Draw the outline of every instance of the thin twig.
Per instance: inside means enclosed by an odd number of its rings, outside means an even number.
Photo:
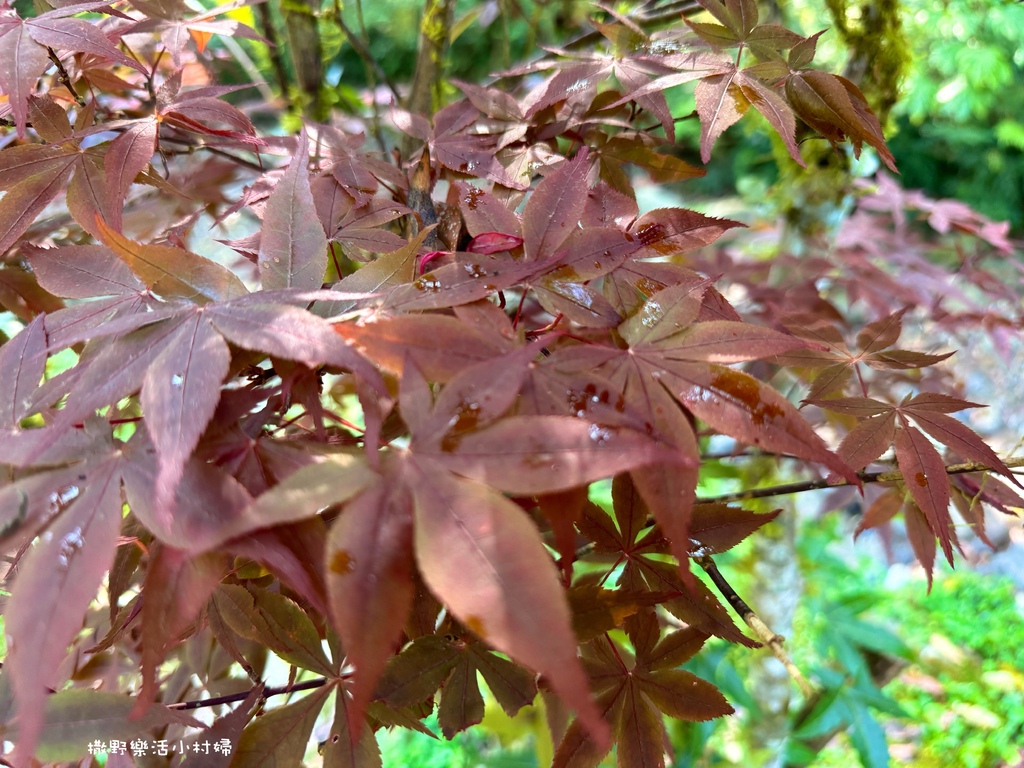
[[[823,480],[797,482],[696,499],[696,503],[724,503],[785,495],[813,490],[842,487],[852,485],[849,480]],[[862,483],[891,482],[904,480],[900,470],[888,470],[872,472],[858,471],[857,476]],[[976,462],[946,465],[945,472],[950,475],[978,472],[990,472],[994,470],[986,465]],[[1007,467],[1024,467],[1024,457],[1004,461]]]
[[[192,710],[206,707],[210,707],[242,701],[246,699],[254,689],[241,692],[203,699],[174,703],[166,705],[168,709],[185,710]],[[263,698],[314,689],[321,687],[328,683],[327,679],[322,677],[285,686],[266,688],[263,694]]]
[[[148,66],[146,62],[132,49],[126,41],[122,38],[120,43],[128,53],[140,66],[145,79],[146,87],[151,102],[155,103],[156,99],[156,90],[154,78],[158,63],[162,57],[164,49],[161,50],[152,66]]]
[[[701,461],[741,459],[762,458],[774,458],[797,459],[801,458],[792,454],[784,453],[775,453],[759,449],[741,449],[717,451],[702,452],[699,457]]]
[[[696,497],[694,504],[721,503],[730,503],[797,493],[814,490],[844,487],[853,484],[846,480],[819,480],[789,483],[708,497]],[[856,473],[862,483],[891,482],[904,480],[898,469],[878,472],[867,472],[863,471]],[[994,471],[988,466],[975,462],[947,465],[945,469],[948,475]],[[592,553],[595,547],[594,542],[589,542],[576,549],[576,558],[580,559]],[[1011,458],[1004,462],[1008,468],[1024,467],[1024,458]],[[658,521],[651,515],[645,520],[645,526],[654,526]]]
[[[391,92],[396,105],[402,103],[398,91],[397,86],[393,83],[369,49],[366,43],[348,27],[342,16],[340,3],[335,1],[332,14],[336,22],[355,52],[362,60],[367,68],[382,82],[386,85]]]
[[[388,146],[385,141],[382,129],[382,123],[379,104],[376,96],[377,80],[371,67],[367,72],[367,81],[370,87],[371,103],[371,108],[373,116],[373,123],[372,127],[373,133],[383,155],[387,158],[388,154]],[[361,0],[356,0],[355,4],[361,39],[369,54],[369,35],[365,21]],[[394,88],[390,88],[396,103],[399,103]],[[376,64],[376,59],[371,57],[371,61]]]
[[[261,172],[265,170],[262,165],[224,150],[212,145],[174,136],[166,136],[161,138],[161,143],[181,145],[186,148],[182,150],[169,150],[168,154],[192,154],[197,151],[206,151],[229,160],[244,167]]]
[[[688,114],[679,116],[673,119],[673,124],[679,124],[688,120],[699,119],[699,114],[695,109]],[[650,131],[658,128],[663,125],[659,122],[650,126],[637,128],[638,131]]]
[[[710,555],[702,555],[693,558],[704,570],[721,593],[737,613],[751,629],[760,641],[769,648],[775,657],[782,663],[805,697],[809,698],[815,694],[815,688],[796,666],[783,647],[785,638],[771,630],[765,623],[738,594],[721,573]]]
[[[642,10],[632,16],[635,21],[650,24],[665,21],[676,21],[681,16],[692,17],[704,9],[696,0],[679,0],[675,2],[671,2],[659,8],[646,12]]]
[[[46,47],[50,59],[56,67],[59,80],[65,87],[80,107],[86,107],[86,101],[77,92],[72,85],[70,77],[67,71],[54,50],[50,47]]]
[[[268,3],[256,3],[256,7],[260,23],[261,32],[268,42],[268,51],[282,99],[289,104],[289,80],[282,56],[276,28],[275,28]]]
[[[268,103],[273,101],[274,96],[273,92],[264,80],[255,63],[234,37],[227,35],[220,35],[220,41],[243,69],[254,87],[259,91],[262,98]]]
[[[663,22],[677,22],[682,17],[691,17],[705,10],[696,0],[682,0],[646,14],[641,7],[629,13],[627,18],[641,26],[655,26]],[[560,47],[569,50],[577,49],[593,43],[603,37],[598,30],[588,30]],[[528,37],[531,46],[526,49],[527,54],[532,48],[532,42]],[[536,30],[531,28],[531,32],[536,36]]]

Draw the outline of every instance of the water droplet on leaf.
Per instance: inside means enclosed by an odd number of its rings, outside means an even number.
[[[85,543],[80,526],[77,527],[63,537],[59,545],[57,560],[58,560],[58,567],[65,571],[69,567],[71,559],[77,551],[83,547]]]
[[[615,438],[615,432],[610,428],[595,424],[590,424],[588,431],[588,435],[593,442],[600,446],[608,445]]]
[[[48,500],[49,511],[51,515],[57,514],[65,509],[72,501],[78,497],[80,490],[77,485],[72,484],[50,494]]]
[[[416,279],[413,283],[414,288],[419,291],[435,293],[441,290],[441,282],[432,276],[427,275]]]

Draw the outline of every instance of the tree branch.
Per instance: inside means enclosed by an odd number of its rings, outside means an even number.
[[[168,155],[185,155],[192,154],[198,151],[206,151],[229,160],[241,166],[260,172],[265,172],[265,168],[260,164],[238,156],[217,147],[198,140],[174,136],[165,136],[161,138],[161,144],[174,144],[184,146],[184,150],[168,150]]]
[[[47,47],[48,56],[56,67],[59,80],[69,92],[72,97],[81,108],[87,106],[84,98],[79,95],[72,85],[69,74],[52,47]]]
[[[713,559],[708,554],[691,558],[701,566],[721,593],[737,613],[751,629],[760,641],[769,648],[775,657],[782,663],[805,697],[809,699],[815,694],[815,688],[795,665],[783,647],[785,638],[773,632],[738,594],[721,573]]]
[[[785,495],[820,489],[844,487],[853,484],[846,480],[831,481],[826,479],[790,483],[709,497],[697,498],[695,503],[724,503]],[[859,471],[856,476],[864,483],[903,481],[902,473],[897,470],[871,472]],[[986,465],[976,462],[946,465],[945,470],[948,475],[976,472],[989,472],[993,470]],[[1024,458],[1007,459],[1005,465],[1012,468],[1024,467]],[[654,519],[649,519],[651,525]]]
[[[649,23],[670,20],[676,20],[681,16],[692,17],[704,9],[694,0],[672,0],[665,4],[645,3],[635,10],[631,17],[636,21]]]
[[[268,51],[272,66],[282,98],[289,107],[289,80],[281,52],[277,31],[274,25],[269,3],[256,3],[254,7],[256,8],[261,32],[268,42]]]
[[[321,39],[319,31],[317,15],[319,8],[318,0],[295,0],[281,3],[282,14],[284,19],[289,51],[298,88],[301,95],[303,115],[307,118],[320,123],[326,119],[321,91],[323,87],[323,69]]]
[[[411,114],[430,115],[434,113],[434,105],[439,102],[440,85],[443,72],[444,57],[449,41],[454,14],[455,0],[425,0],[423,13],[420,24],[419,49],[411,89],[406,107]],[[408,155],[414,145],[412,141],[406,140],[403,144],[403,155]]]
[[[823,479],[819,480],[789,483],[708,497],[698,497],[694,500],[695,504],[739,502],[763,498],[768,498],[814,490],[844,487],[853,484],[846,480],[831,481]],[[887,470],[872,472],[861,471],[856,473],[861,482],[866,483],[903,481],[903,476],[899,470]],[[977,472],[992,472],[992,468],[977,462],[969,462],[944,466],[948,475],[963,474]],[[578,559],[590,554],[595,544],[591,542],[576,549],[576,558]],[[1024,458],[1010,458],[1004,462],[1007,467],[1012,468],[1024,467]],[[655,526],[657,522],[653,515],[648,515],[644,526]]]
[[[174,703],[166,705],[168,709],[183,710],[192,710],[206,707],[210,707],[242,701],[250,695],[255,688],[243,692],[190,701]],[[321,677],[284,686],[265,688],[263,694],[263,698],[290,693],[319,688],[328,683],[328,679]]]
[[[401,99],[396,86],[383,69],[361,37],[357,35],[345,22],[343,18],[340,3],[335,1],[332,14],[335,22],[353,49],[363,62],[369,73],[368,82],[372,82],[373,75],[386,85],[391,92],[396,104],[401,104]]]

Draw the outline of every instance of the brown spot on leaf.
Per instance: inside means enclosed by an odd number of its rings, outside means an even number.
[[[566,281],[580,281],[580,274],[571,266],[564,266],[555,270],[548,275],[549,278],[553,280]],[[599,267],[599,262],[594,265]]]
[[[729,369],[725,369],[717,372],[712,379],[711,386],[729,395],[743,404],[750,414],[754,424],[761,426],[769,419],[776,419],[783,415],[782,409],[776,405],[762,400],[760,387],[757,381],[750,377]]]
[[[643,294],[649,297],[661,290],[665,288],[664,284],[649,278],[643,277],[636,282],[636,288]]]
[[[486,635],[483,621],[480,617],[473,615],[467,617],[463,623],[469,630],[482,639],[486,639]]]
[[[925,474],[921,472],[916,473],[914,478],[916,483],[921,487],[926,487],[928,483]]]
[[[344,575],[350,573],[353,565],[355,561],[345,549],[335,551],[330,562],[330,571],[335,574]]]
[[[598,390],[597,386],[592,383],[588,383],[582,392],[578,390],[566,390],[566,401],[573,413],[578,416],[583,416],[591,404],[613,405],[617,412],[625,412],[625,402],[623,394],[618,394],[614,403],[610,403],[610,393],[608,389]]]
[[[442,450],[448,452],[455,451],[462,436],[467,432],[471,431],[477,427],[480,414],[480,405],[475,402],[463,401],[458,406],[449,422],[449,430],[442,440],[441,445]]]
[[[666,235],[666,230],[664,226],[660,224],[647,224],[639,229],[636,234],[639,238],[641,245],[648,246],[663,239]]]

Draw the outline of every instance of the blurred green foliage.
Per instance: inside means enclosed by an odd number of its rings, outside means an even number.
[[[908,674],[895,681],[890,692],[908,712],[911,734],[921,747],[911,764],[917,768],[936,768],[952,765],[974,768],[1018,763],[1024,741],[1024,617],[1015,599],[1017,590],[1013,582],[966,571],[939,580],[929,596],[919,590],[905,589],[897,602],[879,602],[877,611],[900,621],[903,635],[914,651],[915,663]]]
[[[994,220],[1010,220],[1016,233],[1024,230],[1024,4],[1008,0],[897,0],[879,4],[871,0],[795,0],[761,10],[780,14],[783,22],[808,33],[829,28],[819,42],[817,62],[825,68],[842,69],[859,81],[876,107],[890,114],[887,131],[905,187],[924,189],[930,196],[959,198]],[[491,74],[536,57],[542,44],[563,44],[587,32],[586,17],[595,13],[593,6],[580,0],[459,0],[447,76],[474,82],[485,82]],[[382,85],[347,40],[335,20],[339,12],[351,32],[366,40],[370,51],[389,81],[408,84],[415,62],[421,3],[417,0],[374,0],[370,2],[324,0],[319,15],[328,105],[355,113],[364,110],[361,93],[368,84]],[[751,121],[722,135],[707,177],[685,183],[687,199],[738,194],[749,200],[764,200],[764,191],[779,179],[778,162],[789,163],[773,150],[769,133]],[[700,127],[695,119],[678,124],[677,154],[690,162],[699,163],[696,151]],[[692,89],[684,86],[667,93],[677,115],[692,110]],[[252,51],[268,82],[274,81],[266,53]],[[816,147],[810,160],[819,162]]]
[[[536,57],[540,52],[537,44],[562,43],[591,9],[579,2],[539,3],[528,0],[460,0],[457,5],[447,73],[448,77],[474,82],[484,82],[493,73]],[[350,29],[359,32],[365,29],[369,50],[389,78],[396,82],[408,82],[414,67],[422,2],[406,0],[365,0],[362,4],[351,0],[344,4],[343,17]],[[342,77],[348,87],[360,87],[370,82],[363,62],[350,45],[326,52],[331,56],[335,77]]]
[[[1024,4],[1008,0],[900,0],[898,5],[907,57],[899,90],[900,97],[891,112],[887,135],[901,172],[903,187],[924,189],[930,196],[960,199],[992,219],[1009,220],[1017,234],[1024,228]],[[798,0],[785,6],[793,21],[810,31],[841,25],[820,0]],[[850,61],[850,53],[841,35],[832,30],[822,37],[816,62],[834,68]],[[838,21],[857,22],[875,8],[872,2],[827,3],[847,17]]]
[[[828,28],[820,41],[816,61],[825,69],[840,70],[847,66],[847,75],[857,78],[876,108],[892,107],[886,131],[906,188],[922,188],[931,197],[960,199],[992,219],[1010,221],[1016,235],[1024,231],[1024,4],[1006,0],[899,0],[899,25],[878,25],[891,38],[888,48],[857,34],[867,26],[864,18],[878,11],[874,2],[798,0],[781,6],[785,23],[809,33]],[[715,159],[706,178],[685,182],[686,195],[716,197],[738,192],[748,201],[764,200],[764,191],[780,178],[778,162],[790,173],[797,168],[780,153],[771,151],[770,134],[751,121],[724,134],[715,149]],[[680,153],[693,163],[699,130],[696,121],[684,121],[679,127]],[[872,53],[877,46],[890,64],[879,71]],[[849,45],[857,45],[869,63],[859,66]],[[804,153],[809,160],[817,161],[817,148],[805,142]],[[683,103],[689,96],[682,87],[673,96]],[[891,89],[896,86],[900,98],[891,106]],[[884,83],[884,77],[895,77],[903,72],[897,83]],[[905,51],[892,51],[894,45],[907,46]]]
[[[898,131],[889,143],[900,165],[904,186],[925,188],[932,196],[959,198],[995,220],[1009,219],[1018,233],[1024,225],[1024,4],[1000,0],[904,0],[904,17],[913,58],[904,87],[904,98],[896,109]]]

